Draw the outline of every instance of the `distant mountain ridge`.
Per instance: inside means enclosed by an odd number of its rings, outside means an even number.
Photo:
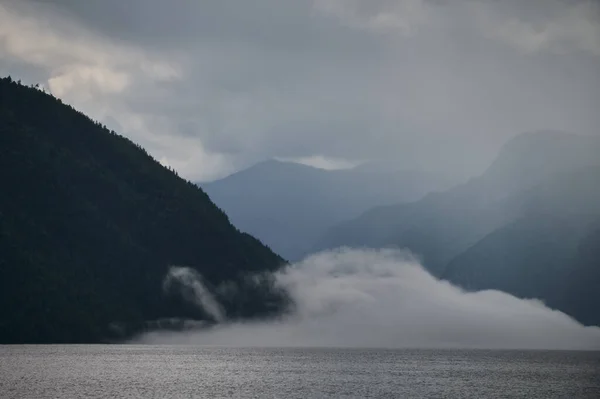
[[[214,202],[226,212],[235,226],[257,237],[288,260],[298,260],[310,250],[312,242],[328,228],[339,222],[358,215],[373,206],[415,200],[431,191],[444,189],[451,186],[452,179],[431,173],[414,171],[398,170],[391,165],[371,164],[343,170],[325,170],[290,162],[271,160],[260,163],[215,182],[200,184]]]
[[[480,176],[444,192],[431,194],[416,202],[375,208],[355,219],[339,224],[319,240],[315,250],[344,246],[359,247],[393,247],[409,248],[422,258],[424,264],[433,274],[470,289],[498,289],[523,297],[539,298],[560,309],[565,309],[580,320],[600,324],[600,313],[592,318],[585,301],[577,300],[577,289],[563,286],[563,281],[575,281],[571,276],[578,255],[579,248],[586,239],[591,226],[600,218],[600,138],[555,132],[538,132],[518,136],[507,143],[491,166]],[[586,281],[579,279],[580,288],[585,291]],[[570,305],[576,302],[580,303],[580,309]],[[586,261],[589,269],[592,261],[588,257]],[[600,258],[594,261],[600,269]]]
[[[95,342],[126,336],[143,328],[146,321],[164,318],[186,318],[211,321],[210,314],[181,298],[163,293],[163,282],[170,266],[187,266],[200,273],[231,319],[278,314],[287,305],[287,297],[267,282],[249,281],[248,276],[277,270],[285,261],[248,234],[239,232],[201,189],[160,165],[141,148],[83,115],[50,95],[5,78],[0,80],[0,179],[3,187],[0,191],[0,343],[62,343]],[[221,295],[219,289],[222,283],[235,284],[235,289]]]

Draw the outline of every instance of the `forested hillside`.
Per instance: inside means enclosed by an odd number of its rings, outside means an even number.
[[[257,284],[246,278],[248,274],[278,269],[284,261],[254,238],[237,230],[201,189],[162,166],[137,145],[102,126],[48,94],[5,78],[0,80],[0,258],[0,343],[37,342],[99,342],[115,333],[109,326],[124,325],[129,332],[141,327],[145,321],[168,317],[183,317],[206,320],[211,318],[197,307],[184,303],[179,297],[164,295],[161,286],[170,265],[189,266],[200,272],[210,288],[228,281],[237,282],[237,288],[220,297],[228,316],[234,318],[258,316],[278,312],[286,303],[285,296],[271,288],[268,283]]]

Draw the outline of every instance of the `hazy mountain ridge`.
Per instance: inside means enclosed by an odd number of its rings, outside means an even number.
[[[8,79],[0,79],[0,175],[4,188],[0,193],[0,342],[98,342],[111,333],[109,326],[114,322],[124,322],[136,329],[146,321],[166,317],[211,318],[205,312],[177,297],[163,295],[162,283],[170,265],[188,266],[200,272],[210,288],[227,281],[237,282],[237,291],[220,299],[229,317],[238,318],[269,314],[281,310],[285,302],[284,296],[267,285],[249,284],[246,274],[276,270],[285,262],[254,238],[237,230],[201,189],[163,167],[138,146],[88,118],[55,98],[36,89],[23,86]]]
[[[579,243],[576,256],[572,264],[573,266],[564,276],[561,289],[560,289],[553,302],[567,313],[573,315],[584,324],[589,325],[600,325],[600,318],[598,310],[600,309],[600,275],[600,219],[598,219],[594,225]]]
[[[444,272],[443,277],[468,289],[498,289],[520,297],[543,299],[551,306],[568,312],[583,322],[595,324],[600,323],[600,317],[597,313],[593,316],[589,314],[589,303],[578,298],[586,297],[593,301],[596,279],[584,279],[574,282],[574,277],[581,265],[580,250],[597,227],[600,220],[600,167],[590,167],[562,174],[517,196],[513,200],[521,205],[520,216],[508,224],[493,231],[450,262]],[[600,258],[595,258],[596,269],[600,269]],[[591,257],[587,266],[592,273]],[[577,301],[580,305],[571,305]]]
[[[587,307],[574,308],[571,304],[575,300],[577,289],[571,288],[570,294],[564,285],[577,262],[578,250],[593,222],[600,219],[600,145],[600,139],[553,132],[541,132],[521,135],[507,143],[496,160],[483,175],[445,192],[432,194],[414,203],[376,208],[331,230],[318,244],[317,249],[347,246],[387,247],[392,246],[409,248],[422,257],[425,266],[433,273],[470,289],[498,289],[523,297],[539,298],[588,322],[600,323],[600,316],[590,316]],[[581,277],[578,284],[583,289],[587,284]],[[588,272],[592,273],[591,260],[588,256]]]
[[[317,242],[316,250],[344,245],[397,245],[395,238],[411,227],[420,227],[429,223],[442,223],[443,218],[450,218],[447,224],[454,220],[454,224],[459,225],[458,221],[478,213],[477,225],[484,224],[483,214],[497,215],[501,220],[506,218],[510,219],[516,216],[514,207],[518,205],[514,199],[511,202],[510,197],[528,189],[553,176],[544,167],[528,169],[531,177],[523,178],[523,171],[515,170],[511,173],[505,169],[513,169],[519,158],[525,163],[527,156],[518,157],[512,162],[506,161],[513,157],[511,148],[516,150],[522,148],[517,144],[528,143],[538,141],[542,143],[554,137],[559,133],[547,134],[544,132],[524,134],[508,142],[496,160],[483,174],[447,191],[428,194],[422,199],[416,202],[379,207],[370,210],[355,219],[347,221],[333,228]],[[584,168],[587,165],[600,164],[600,160],[596,155],[600,149],[600,139],[563,134],[559,136],[581,140],[585,144],[579,148],[585,148],[586,156],[582,158],[579,153],[571,154],[571,164],[556,168],[558,174]],[[535,155],[543,160],[547,156],[542,152],[536,150]],[[505,200],[507,205],[500,205]]]
[[[270,160],[258,164],[217,181],[201,185],[215,203],[225,210],[234,225],[260,239],[280,254],[290,260],[296,260],[308,253],[315,238],[337,223],[356,216],[374,206],[416,200],[431,191],[445,189],[451,186],[453,179],[427,172],[399,170],[392,165],[368,164],[351,169],[329,171],[295,163]]]

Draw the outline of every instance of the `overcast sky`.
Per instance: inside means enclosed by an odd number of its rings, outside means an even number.
[[[159,160],[177,169],[184,177],[194,180],[210,180],[266,158],[317,160],[320,165],[347,165],[358,161],[380,159],[402,160],[408,166],[477,173],[483,169],[502,143],[519,132],[550,128],[585,134],[600,134],[600,3],[596,1],[538,0],[289,0],[0,0],[0,72],[28,83],[42,83],[50,92],[147,148]]]

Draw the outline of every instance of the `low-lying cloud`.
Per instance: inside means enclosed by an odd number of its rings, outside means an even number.
[[[163,283],[163,291],[168,292],[173,289],[178,289],[183,297],[190,302],[201,308],[217,322],[221,322],[225,320],[225,313],[220,305],[202,282],[202,276],[192,268],[172,266],[169,271]]]
[[[358,250],[342,249],[314,255],[277,274],[277,283],[286,288],[297,304],[294,313],[275,321],[246,323],[224,322],[210,327],[189,332],[152,332],[137,338],[138,343],[244,346],[272,346],[424,348],[579,349],[600,349],[600,328],[583,326],[564,314],[548,308],[538,300],[523,300],[498,291],[465,292],[447,282],[438,280],[425,271],[409,253],[390,250]],[[184,273],[187,286],[199,285],[201,280],[189,281],[197,277]],[[207,292],[202,288],[202,301],[194,300],[201,306],[205,305]]]

